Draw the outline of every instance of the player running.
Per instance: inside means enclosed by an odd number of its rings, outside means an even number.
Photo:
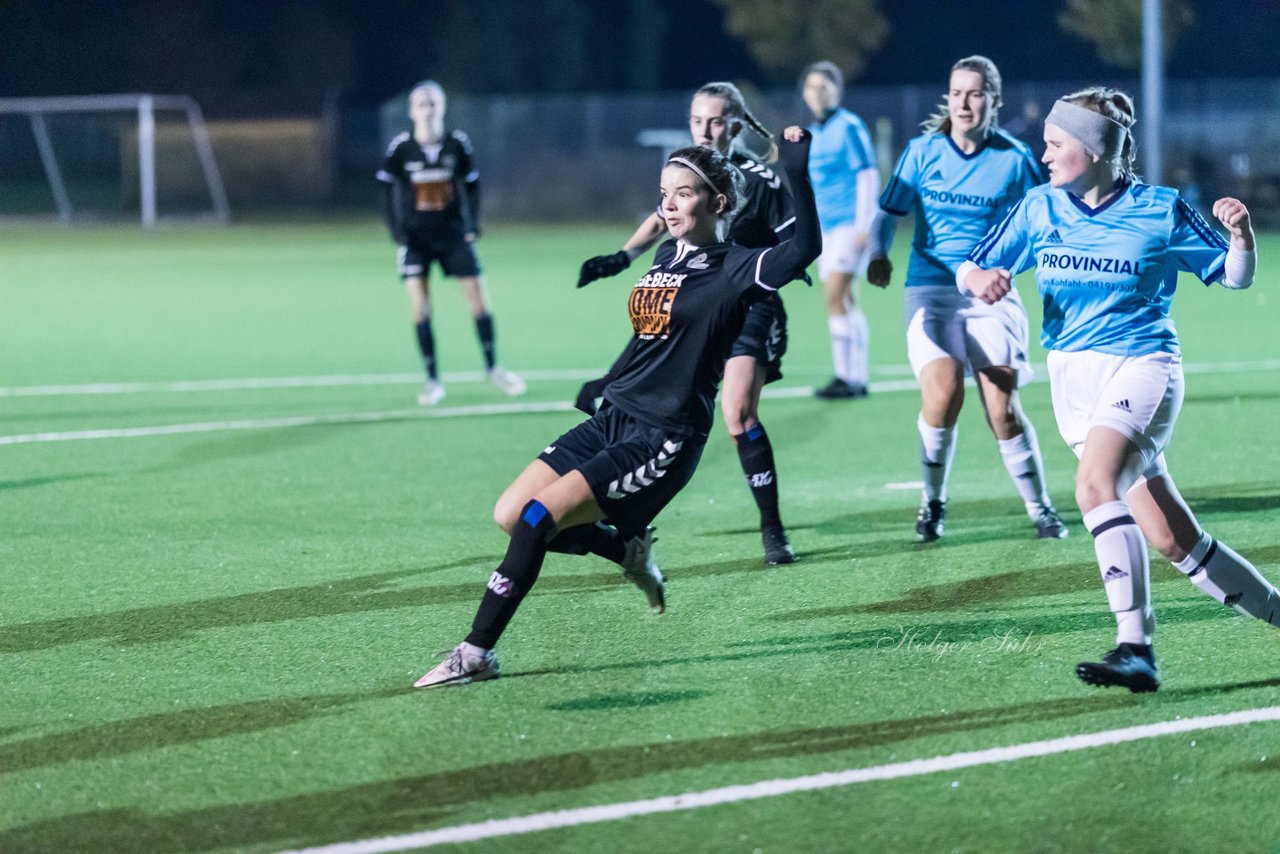
[[[1045,180],[1028,147],[997,128],[1003,81],[992,60],[975,54],[952,65],[945,105],[924,123],[924,134],[908,143],[880,200],[882,214],[873,230],[867,281],[886,288],[893,270],[886,254],[899,218],[913,212],[915,225],[904,299],[909,361],[920,385],[922,401],[917,423],[924,490],[915,529],[921,541],[932,542],[944,535],[948,479],[952,463],[966,375],[975,376],[986,419],[996,439],[1005,466],[1041,538],[1062,538],[1069,532],[1049,500],[1036,431],[1022,409],[1016,390],[1030,378],[1027,314],[1015,290],[994,306],[961,294],[955,288],[955,271],[976,243],[1033,187]]]
[[[429,287],[430,264],[438,261],[445,276],[456,278],[471,309],[482,351],[488,381],[512,397],[526,393],[525,381],[497,364],[493,318],[473,243],[479,238],[479,180],[469,139],[461,130],[444,131],[446,99],[443,89],[433,81],[423,81],[410,92],[408,114],[414,124],[412,132],[401,133],[392,140],[377,178],[384,184],[383,217],[398,248],[398,266],[407,290],[427,379],[417,403],[432,406],[445,398],[445,389],[438,376]]]
[[[1075,673],[1088,685],[1122,685],[1135,692],[1155,691],[1160,683],[1152,645],[1154,623],[1145,537],[1206,595],[1280,628],[1280,593],[1248,561],[1205,532],[1182,499],[1168,471],[1164,454],[1183,400],[1184,384],[1177,334],[1169,312],[1179,270],[1236,291],[1251,286],[1256,263],[1255,240],[1246,206],[1231,197],[1217,200],[1212,213],[1231,236],[1225,241],[1173,189],[1141,183],[1132,171],[1134,109],[1130,97],[1114,89],[1095,86],[1058,99],[1046,119],[1044,134],[1050,183],[1034,189],[977,245],[956,273],[957,285],[990,305],[1009,296],[1014,275],[1034,265],[1044,311],[1041,341],[1047,349],[1053,406],[1061,435],[1079,458],[1075,498],[1091,534],[1107,597],[1117,622],[1117,646],[1099,661],[1079,663]]]
[[[601,407],[591,418],[557,438],[509,486],[495,505],[495,520],[511,535],[506,555],[489,580],[469,635],[448,657],[419,680],[415,687],[434,687],[491,679],[499,675],[494,647],[537,578],[547,551],[596,554],[621,564],[625,576],[644,591],[654,612],[665,610],[664,578],[652,559],[652,520],[692,477],[711,427],[716,391],[750,305],[800,276],[820,252],[820,233],[807,170],[809,135],[797,126],[786,129],[781,161],[795,193],[796,219],[792,238],[772,248],[750,249],[726,242],[727,226],[742,197],[742,175],[726,156],[711,148],[697,145],[673,152],[660,176],[661,210],[670,239],[659,248],[652,265],[633,287],[627,306],[635,334],[614,367]]]
[[[725,368],[720,402],[725,424],[735,443],[746,480],[758,508],[766,565],[790,564],[796,560],[779,513],[778,483],[771,440],[759,418],[759,400],[764,385],[782,378],[781,361],[787,346],[786,314],[780,295],[771,293],[750,305],[745,323]],[[690,108],[689,127],[693,142],[728,156],[745,178],[744,202],[729,224],[729,240],[741,246],[758,249],[773,246],[790,236],[794,221],[790,192],[769,166],[778,155],[773,143],[764,162],[743,150],[739,136],[747,126],[768,140],[771,134],[747,108],[739,88],[728,82],[707,83],[694,94]],[[668,232],[660,210],[645,220],[617,253],[589,258],[581,267],[578,286],[621,272]],[[609,377],[586,384],[579,398],[588,413]]]

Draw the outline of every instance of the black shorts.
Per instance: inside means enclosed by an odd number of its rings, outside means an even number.
[[[608,522],[615,525],[627,537],[641,533],[645,528],[690,480],[700,459],[706,440],[706,436],[673,434],[662,428],[641,422],[606,402],[594,416],[563,434],[538,457],[561,476],[577,469],[583,474]]]
[[[406,246],[401,246],[398,251],[398,266],[401,277],[427,277],[432,261],[438,261],[446,277],[472,277],[480,275],[481,269],[472,244],[460,232],[429,236],[411,235]]]
[[[766,370],[766,384],[782,378],[781,361],[787,347],[786,313],[780,295],[774,293],[752,304],[748,312],[742,331],[733,345],[730,357],[751,356]]]

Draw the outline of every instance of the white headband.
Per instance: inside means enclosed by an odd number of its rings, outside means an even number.
[[[1058,99],[1045,119],[1046,123],[1055,125],[1080,141],[1089,154],[1111,160],[1120,154],[1129,131],[1123,124],[1096,111]]]
[[[670,157],[667,164],[677,163],[691,170],[700,178],[704,181],[714,194],[720,193],[719,191],[702,170],[692,162],[682,157]]]

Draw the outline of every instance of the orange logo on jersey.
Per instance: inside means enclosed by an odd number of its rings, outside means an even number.
[[[644,288],[636,287],[631,293],[628,306],[631,320],[636,334],[645,337],[666,337],[669,331],[672,305],[679,288]]]
[[[454,192],[451,169],[422,169],[411,174],[414,187],[414,205],[416,211],[441,211],[448,207],[454,197]]]

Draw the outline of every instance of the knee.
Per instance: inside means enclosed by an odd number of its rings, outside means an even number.
[[[744,401],[732,401],[726,398],[722,400],[722,412],[726,428],[732,437],[743,433],[756,423],[757,419],[755,413],[749,403]]]
[[[501,497],[495,505],[493,512],[493,518],[495,522],[506,534],[510,535],[518,519],[520,508],[515,506],[510,502]]]
[[[1087,472],[1082,471],[1077,474],[1075,498],[1078,507],[1082,513],[1087,513],[1104,503],[1118,499],[1115,484],[1106,478]]]

